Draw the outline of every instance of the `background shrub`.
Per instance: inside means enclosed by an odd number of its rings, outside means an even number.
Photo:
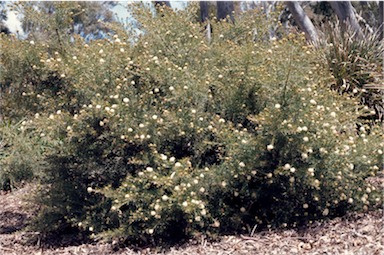
[[[4,122],[0,123],[0,188],[2,190],[9,190],[20,186],[23,182],[32,180],[37,177],[40,178],[41,174],[41,166],[43,163],[43,153],[46,149],[46,144],[29,131],[27,127],[28,125],[27,121],[22,121],[17,123]]]
[[[362,104],[372,109],[372,113],[362,118],[370,122],[383,121],[384,109],[382,98],[384,88],[382,84],[383,78],[382,58],[384,51],[383,45],[378,33],[371,33],[364,30],[364,39],[354,41],[352,29],[348,27],[346,32],[342,32],[337,24],[335,25],[328,23],[324,28],[327,45],[323,46],[327,49],[324,51],[326,60],[331,72],[336,80],[332,87],[342,93],[346,93],[359,99]]]

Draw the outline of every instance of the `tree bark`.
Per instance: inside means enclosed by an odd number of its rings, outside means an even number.
[[[384,10],[383,1],[380,1],[379,4],[379,27],[380,35],[380,39],[383,39],[384,27],[384,23],[383,18]]]
[[[342,24],[341,24],[344,31],[346,30],[346,26],[348,22],[349,24],[355,33],[355,36],[361,37],[363,36],[362,31],[358,22],[355,15],[354,9],[350,1],[337,1],[333,2],[329,2],[332,8],[335,12]]]
[[[305,33],[307,40],[312,41],[310,42],[316,43],[318,40],[318,35],[316,30],[312,22],[306,14],[298,2],[294,1],[291,1],[286,3],[295,20],[299,26],[301,30]]]
[[[159,5],[159,6],[163,5],[169,7],[171,7],[170,2],[171,1],[155,1],[155,6]]]
[[[234,18],[233,14],[234,10],[234,5],[233,1],[217,1],[217,17],[219,20],[226,19],[228,22],[227,16],[229,16],[231,21],[234,22]]]
[[[212,32],[212,28],[209,19],[209,2],[207,1],[200,1],[200,22],[203,23],[207,22],[204,29],[205,29],[206,37],[206,38],[209,43],[211,42]]]
[[[207,1],[201,1],[199,2],[200,8],[200,22],[205,22],[209,17],[209,2]]]

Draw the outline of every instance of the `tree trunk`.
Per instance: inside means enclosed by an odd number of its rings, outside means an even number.
[[[383,1],[380,1],[379,4],[379,27],[380,35],[380,39],[383,39],[384,25],[383,17],[384,11]]]
[[[155,6],[156,6],[160,5],[159,6],[163,5],[169,7],[171,7],[170,2],[171,1],[155,1]]]
[[[349,24],[355,33],[355,36],[357,36],[361,38],[363,36],[362,31],[358,22],[355,15],[354,9],[350,1],[338,1],[332,2],[334,1],[330,2],[329,2],[332,8],[335,12],[342,24],[341,24],[344,31],[346,30],[346,24],[349,23]]]
[[[199,2],[200,8],[200,22],[205,22],[209,17],[209,2],[207,1],[201,1]]]
[[[296,22],[299,26],[301,30],[305,33],[307,40],[312,41],[310,42],[316,43],[318,40],[318,35],[316,30],[312,22],[306,14],[298,2],[294,1],[291,1],[286,3]]]
[[[234,10],[234,5],[233,1],[217,1],[217,18],[220,20],[224,19],[228,20],[227,17],[228,15],[233,23],[234,22],[234,18],[233,14]]]
[[[200,22],[202,23],[207,22],[207,25],[206,23],[205,28],[206,38],[209,43],[211,42],[212,32],[212,28],[209,19],[209,2],[207,1],[200,1]]]

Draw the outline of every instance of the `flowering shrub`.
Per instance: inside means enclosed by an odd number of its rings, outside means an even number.
[[[44,154],[47,164],[37,200],[42,207],[35,229],[48,232],[76,228],[87,233],[121,238],[132,243],[170,242],[202,233],[239,232],[250,230],[256,225],[260,227],[301,225],[315,219],[340,215],[349,210],[367,210],[382,203],[379,192],[364,181],[369,176],[374,176],[378,170],[382,153],[382,134],[378,128],[360,123],[359,117],[369,112],[353,98],[329,90],[330,73],[319,60],[315,50],[306,44],[302,35],[289,34],[277,40],[268,40],[263,35],[266,31],[263,18],[253,13],[239,17],[237,24],[215,23],[213,38],[209,43],[202,32],[202,27],[195,22],[194,9],[177,12],[159,8],[160,15],[154,17],[146,8],[133,9],[144,33],[133,46],[129,43],[132,38],[126,33],[118,32],[109,38],[86,43],[76,36],[69,49],[59,52],[51,52],[38,41],[26,48],[27,52],[35,50],[41,72],[33,76],[40,82],[48,73],[60,80],[50,79],[49,93],[55,83],[60,85],[53,95],[42,92],[37,95],[35,91],[44,88],[44,82],[36,83],[36,87],[27,95],[32,98],[36,108],[24,110],[30,115],[29,128],[48,142],[52,149]],[[9,39],[2,37],[6,47],[11,47]],[[28,77],[19,84],[30,84]],[[26,46],[26,42],[15,41],[14,43]],[[259,37],[255,37],[255,28]],[[11,71],[4,65],[5,71]]]

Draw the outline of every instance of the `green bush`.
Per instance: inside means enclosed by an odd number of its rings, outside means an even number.
[[[37,42],[29,48],[40,51],[38,61],[45,72],[60,74],[63,85],[54,97],[48,96],[33,97],[39,107],[30,121],[34,133],[46,138],[52,149],[45,152],[46,165],[37,202],[42,208],[34,229],[50,233],[75,228],[91,235],[99,235],[139,244],[170,242],[201,234],[244,232],[255,227],[296,226],[317,219],[340,215],[350,210],[367,210],[382,203],[379,192],[364,181],[369,176],[374,176],[380,167],[382,152],[382,134],[378,127],[365,125],[359,119],[368,111],[354,98],[330,90],[331,75],[313,48],[307,45],[302,35],[289,34],[278,40],[266,40],[262,35],[267,32],[262,16],[252,13],[239,17],[236,24],[214,23],[214,34],[211,42],[207,42],[199,24],[195,23],[194,8],[176,12],[165,9],[156,17],[146,9],[139,6],[133,10],[144,33],[133,46],[129,34],[118,32],[109,38],[88,43],[77,37],[68,49],[51,55]],[[255,28],[259,32],[260,38],[254,38]],[[15,44],[26,45],[15,40]]]
[[[6,122],[0,123],[0,190],[9,190],[20,186],[23,182],[32,180],[34,178],[40,178],[41,174],[41,168],[43,160],[43,153],[46,148],[45,143],[38,137],[29,132],[27,121],[23,121],[13,124],[14,123]]]
[[[346,93],[359,99],[362,104],[373,110],[372,113],[362,118],[372,122],[378,121],[382,123],[384,119],[383,93],[384,89],[383,84],[383,72],[382,57],[384,53],[383,40],[380,40],[378,33],[373,33],[364,30],[364,38],[355,38],[353,35],[353,30],[348,27],[346,32],[341,32],[339,24],[327,24],[324,29],[326,43],[322,46],[326,48],[324,56],[331,72],[335,80],[332,88],[342,93]]]

